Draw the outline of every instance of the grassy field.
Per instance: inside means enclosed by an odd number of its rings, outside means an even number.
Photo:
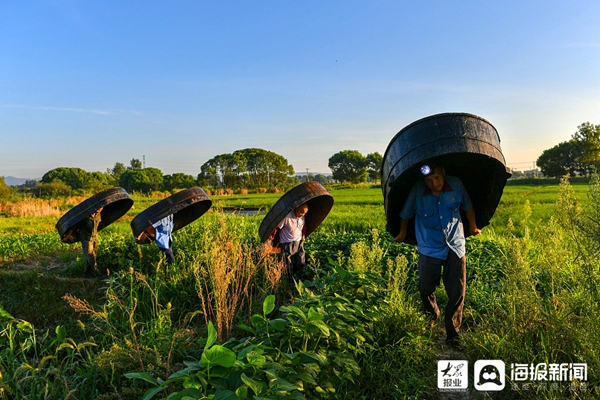
[[[48,205],[46,215],[28,215],[6,205],[0,210],[0,367],[0,399],[17,398],[137,399],[143,396],[182,398],[186,393],[194,398],[331,398],[340,399],[405,398],[444,399],[436,385],[436,362],[441,359],[498,359],[511,363],[587,363],[588,382],[563,382],[557,387],[510,382],[514,387],[486,398],[576,399],[595,398],[600,378],[599,326],[594,305],[599,299],[598,237],[594,236],[593,211],[586,208],[599,202],[589,199],[590,185],[507,186],[496,213],[482,235],[468,240],[468,281],[462,350],[450,350],[443,345],[443,328],[437,325],[431,330],[421,312],[416,282],[416,248],[394,243],[384,228],[383,198],[379,187],[330,188],[336,204],[319,229],[308,238],[306,246],[310,261],[297,287],[288,286],[277,258],[260,246],[257,229],[264,215],[238,216],[222,211],[233,208],[270,208],[282,194],[212,196],[213,210],[174,235],[176,263],[168,269],[155,245],[135,245],[129,224],[133,217],[162,197],[134,196],[135,206],[127,215],[100,233],[99,264],[111,272],[104,280],[80,279],[84,264],[79,244],[62,244],[53,226],[61,214],[83,199],[68,199]],[[471,386],[470,398],[485,398]],[[446,301],[443,289],[437,291],[440,305]]]
[[[334,229],[362,231],[373,228],[385,230],[385,218],[381,188],[375,185],[350,189],[338,189],[334,188],[329,190],[335,200],[334,207],[320,229]],[[528,216],[531,222],[546,222],[555,212],[555,206],[558,196],[558,185],[512,185],[506,187],[499,205],[495,214],[486,230],[494,234],[503,234],[509,218],[519,221]],[[78,198],[61,205],[56,205],[56,212],[52,215],[7,217],[0,212],[0,235],[13,233],[22,234],[55,233],[54,226],[61,214],[85,198]],[[227,196],[212,196],[213,204],[212,211],[235,208],[235,209],[256,208],[266,212],[282,195],[275,193]],[[106,233],[128,231],[131,220],[144,209],[162,199],[167,195],[153,197],[134,195],[134,207],[123,217],[106,229]],[[575,196],[584,204],[588,204],[588,184],[572,184]]]

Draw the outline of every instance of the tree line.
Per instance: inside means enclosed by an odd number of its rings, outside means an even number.
[[[600,172],[600,125],[594,125],[587,122],[579,126],[577,132],[573,134],[570,140],[558,144],[551,148],[544,151],[537,160],[537,165],[544,175],[558,178],[567,174],[574,176],[580,175],[585,176],[590,174],[595,170]]]
[[[144,167],[139,159],[133,158],[128,165],[117,161],[113,168],[109,168],[104,172],[89,172],[77,167],[57,167],[45,173],[40,182],[28,181],[18,188],[23,192],[29,192],[37,196],[66,196],[76,192],[96,192],[111,186],[120,186],[131,192],[148,193],[158,191],[171,191],[197,186],[209,189],[233,189],[268,190],[274,188],[285,190],[305,180],[314,180],[324,184],[333,182],[356,183],[379,180],[382,156],[376,152],[364,156],[356,150],[344,150],[331,156],[328,165],[332,172],[331,179],[321,174],[308,174],[304,177],[294,176],[295,171],[286,158],[274,152],[258,148],[247,148],[230,153],[217,155],[203,164],[197,177],[184,173],[164,174],[160,169],[152,167]],[[4,186],[0,186],[1,191],[8,191]]]

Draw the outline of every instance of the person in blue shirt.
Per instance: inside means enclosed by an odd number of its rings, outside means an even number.
[[[155,242],[161,251],[165,254],[167,263],[172,265],[174,258],[172,247],[173,240],[171,235],[174,228],[173,214],[171,214],[166,217],[156,222],[152,226],[155,230]]]
[[[442,277],[449,300],[445,308],[444,321],[447,335],[446,340],[449,345],[456,345],[458,341],[466,290],[466,261],[465,238],[460,210],[464,211],[468,220],[471,235],[478,235],[482,231],[477,227],[475,213],[470,198],[459,178],[446,175],[443,166],[429,166],[425,165],[420,168],[424,179],[418,181],[412,188],[400,213],[401,221],[400,232],[393,240],[399,243],[405,241],[409,219],[415,217],[415,231],[419,253],[419,290],[426,314],[430,317],[433,323],[440,315],[435,293]]]

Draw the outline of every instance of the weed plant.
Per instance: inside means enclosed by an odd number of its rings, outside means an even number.
[[[520,397],[534,399],[593,398],[597,395],[598,373],[600,366],[598,349],[600,326],[596,313],[597,288],[600,281],[597,234],[591,228],[598,203],[590,202],[591,210],[585,213],[567,180],[563,180],[556,206],[556,218],[550,218],[546,223],[530,226],[527,219],[515,224],[509,221],[500,259],[496,265],[502,275],[496,276],[495,284],[487,285],[486,292],[493,301],[486,309],[476,310],[475,326],[465,337],[470,359],[501,359],[508,363],[538,364],[587,363],[589,381],[582,386],[578,383],[564,382],[552,391],[548,386],[519,386],[519,382],[510,382]],[[595,176],[590,187],[591,200],[598,191],[598,180]]]

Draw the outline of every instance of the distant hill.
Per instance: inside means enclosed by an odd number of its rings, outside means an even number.
[[[18,178],[11,176],[5,176],[4,179],[5,183],[9,186],[18,186],[24,184],[27,180],[31,180],[33,179],[25,178]],[[38,178],[39,179],[34,179],[37,181],[42,180]]]

